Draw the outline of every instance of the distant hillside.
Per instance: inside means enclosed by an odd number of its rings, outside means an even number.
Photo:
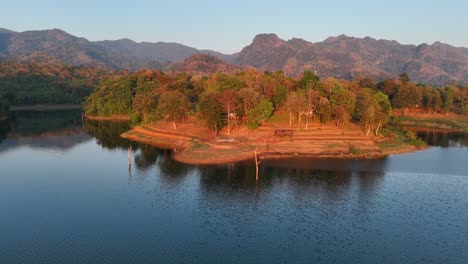
[[[319,75],[350,79],[360,76],[368,76],[379,79],[397,76],[400,72],[407,72],[414,81],[439,85],[454,82],[468,83],[468,49],[455,47],[437,42],[431,45],[423,44],[418,46],[410,45],[403,45],[395,41],[379,40],[368,37],[361,39],[343,35],[336,37],[331,37],[322,42],[314,43],[295,38],[287,41],[280,39],[276,34],[260,34],[255,37],[252,43],[240,52],[234,62],[241,65],[250,65],[262,70],[277,70],[281,69],[288,75],[297,76],[305,70],[317,71]]]
[[[0,58],[18,61],[36,61],[40,63],[44,63],[57,64],[62,63],[81,66],[85,65],[90,66],[102,66],[117,69],[123,69],[136,70],[143,67],[162,69],[171,62],[181,61],[190,56],[199,52],[197,49],[175,43],[166,43],[162,42],[154,43],[147,42],[137,43],[128,39],[124,39],[112,41],[101,41],[93,42],[83,38],[78,38],[58,29],[34,31],[27,31],[19,33],[0,28]],[[202,51],[204,52],[225,58],[230,56],[213,51]]]
[[[174,63],[168,66],[165,70],[169,72],[183,72],[194,75],[196,74],[205,75],[209,75],[213,74],[217,72],[230,73],[230,74],[241,71],[242,67],[229,64],[222,60],[214,56],[209,54],[198,53],[186,59],[182,62]]]
[[[119,69],[137,70],[143,67],[174,70],[184,69],[195,72],[206,70],[221,69],[232,70],[234,65],[228,66],[219,61],[200,57],[184,62],[187,58],[200,53],[209,54],[232,64],[243,66],[247,65],[263,70],[283,70],[287,75],[298,76],[305,70],[317,71],[320,76],[350,79],[360,76],[368,76],[378,80],[395,77],[406,71],[414,81],[437,85],[441,85],[453,82],[468,84],[468,49],[455,47],[438,42],[431,45],[425,44],[417,45],[403,45],[396,41],[378,40],[369,37],[359,38],[345,36],[331,37],[322,42],[313,43],[297,38],[285,41],[274,34],[261,34],[256,36],[251,44],[244,48],[238,54],[226,55],[212,50],[200,50],[177,43],[159,42],[155,43],[145,42],[138,43],[128,39],[99,41],[95,42],[73,36],[59,29],[35,31],[15,32],[5,29],[0,29],[0,59],[18,61],[36,61],[40,63],[57,64],[63,63],[78,66],[95,66]]]

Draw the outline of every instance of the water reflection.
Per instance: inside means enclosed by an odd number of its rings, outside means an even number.
[[[80,119],[80,111],[72,110],[70,111],[49,111],[45,112],[35,111],[24,111],[12,112],[10,119],[0,122],[0,151],[25,146],[36,148],[54,149],[63,151],[68,150],[76,145],[87,141],[91,139],[89,135],[82,131]]]
[[[464,147],[468,146],[468,133],[458,132],[437,131],[433,131],[429,130],[424,131],[416,131],[416,135],[427,143],[431,146],[437,146],[445,148],[452,147]]]
[[[104,122],[79,122],[79,114],[76,119],[49,119],[50,128],[32,129],[28,133],[28,122],[35,122],[33,117],[22,119],[17,116],[15,126],[10,123],[0,127],[0,136],[7,137],[0,145],[2,149],[18,136],[30,138],[29,146],[37,145],[41,140],[60,133],[64,139],[75,143],[74,147],[62,155],[55,155],[54,150],[41,151],[22,148],[0,153],[1,180],[0,248],[11,248],[0,252],[0,258],[6,263],[144,263],[151,262],[172,263],[309,263],[314,262],[346,263],[422,263],[433,262],[466,263],[466,238],[463,232],[468,213],[466,209],[467,169],[465,164],[468,148],[430,148],[424,151],[391,156],[380,160],[311,159],[303,158],[262,161],[260,168],[260,179],[256,182],[253,161],[213,166],[184,165],[172,160],[171,152],[121,139],[120,134],[130,128],[126,123]],[[126,166],[128,146],[132,146],[132,170],[129,176]],[[73,138],[77,133],[86,136],[90,141],[78,141]]]
[[[7,136],[8,133],[11,129],[11,121],[8,119],[4,120],[0,120],[0,144],[5,138],[6,140]]]
[[[88,134],[92,136],[96,139],[96,143],[104,148],[109,149],[118,149],[127,150],[130,144],[134,150],[138,149],[139,144],[134,142],[129,141],[119,136],[123,133],[127,131],[131,128],[128,122],[102,121],[95,121],[87,120],[84,124],[84,129]]]

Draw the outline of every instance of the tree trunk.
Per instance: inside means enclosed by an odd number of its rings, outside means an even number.
[[[298,111],[298,115],[297,128],[299,128],[300,127],[301,115],[300,111],[299,113]]]
[[[175,131],[177,129],[177,125],[175,119],[173,122],[173,127]]]
[[[226,134],[230,135],[230,106],[228,103],[227,112],[228,112],[227,117],[228,126],[227,130],[228,128],[228,133]]]
[[[289,111],[289,126],[292,126],[292,113],[293,112]]]
[[[375,132],[376,136],[378,136],[380,127],[381,127],[381,123],[380,122],[376,128]]]

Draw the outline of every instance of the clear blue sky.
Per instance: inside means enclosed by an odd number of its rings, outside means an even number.
[[[176,42],[202,49],[211,49],[227,53],[236,52],[251,42],[253,37],[259,33],[275,33],[285,39],[296,37],[315,42],[323,40],[328,37],[343,34],[359,37],[369,36],[379,38],[395,40],[407,44],[432,43],[437,40],[456,46],[468,47],[468,0],[423,1],[397,0],[390,1],[370,0],[342,1],[324,0],[320,1],[270,0],[249,0],[225,1],[203,0],[191,1],[169,0],[136,0],[130,1],[110,0],[3,0],[1,6],[0,27],[18,31],[57,28],[62,29],[74,35],[94,40],[129,38],[139,42],[144,41],[155,42],[159,41]]]

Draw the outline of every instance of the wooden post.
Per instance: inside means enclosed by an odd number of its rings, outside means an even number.
[[[257,150],[258,149],[255,149],[254,154],[255,159],[256,173],[256,180],[258,183],[259,175],[259,169],[258,165],[259,165],[261,161],[258,159]]]

